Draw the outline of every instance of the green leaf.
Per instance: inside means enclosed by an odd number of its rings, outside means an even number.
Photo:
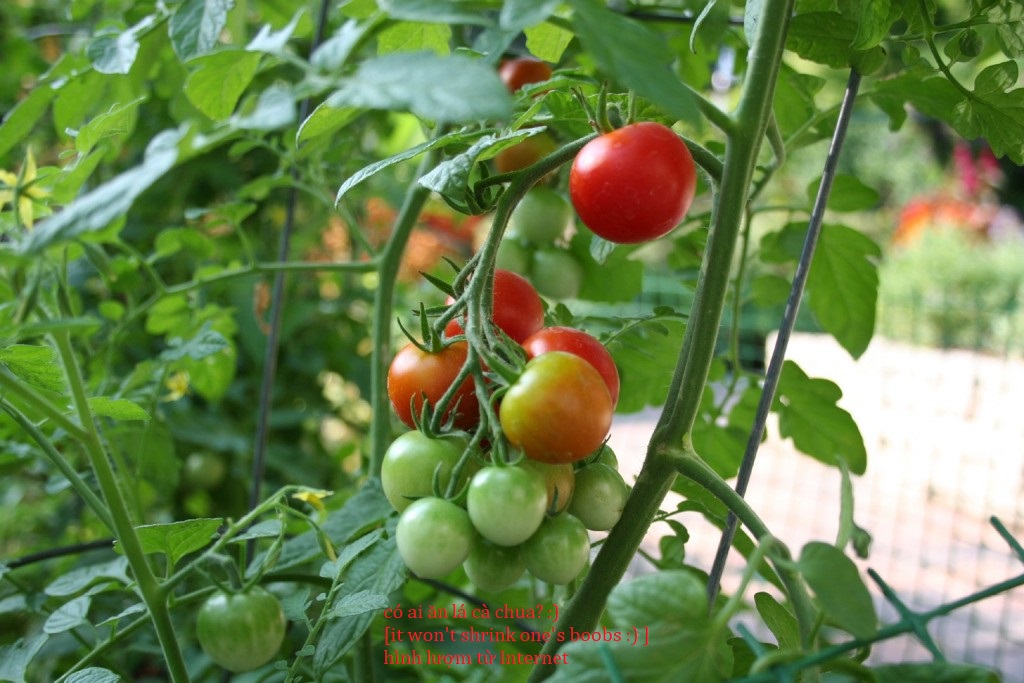
[[[1013,89],[1018,77],[1018,67],[1014,61],[1006,61],[986,68],[977,76],[974,90],[970,97],[960,102],[954,109],[952,124],[966,139],[984,138],[997,156],[1006,156],[1019,165],[1024,164],[1024,88]]]
[[[892,0],[840,0],[839,7],[843,16],[855,22],[858,27],[852,42],[852,47],[856,50],[864,50],[877,46],[888,34],[893,24],[902,14],[900,6]]]
[[[110,561],[75,568],[58,577],[43,589],[47,595],[55,597],[68,597],[79,593],[97,583],[107,583],[112,582],[127,586],[132,583],[127,574],[127,562],[123,556]]]
[[[280,520],[276,519],[268,519],[260,522],[254,525],[244,532],[236,535],[231,538],[231,543],[243,543],[253,539],[272,538],[280,536],[283,526]]]
[[[784,364],[779,383],[777,396],[773,408],[779,416],[779,429],[782,437],[791,439],[798,450],[828,465],[837,466],[841,458],[854,474],[864,474],[867,464],[867,456],[863,438],[856,423],[848,412],[837,405],[843,393],[837,384],[825,379],[811,379],[792,361],[787,360]]]
[[[989,669],[975,665],[944,662],[929,662],[925,663],[898,664],[875,666],[871,670],[877,678],[877,683],[998,683],[1002,680],[999,674]]]
[[[880,199],[878,192],[864,183],[856,176],[839,174],[834,177],[832,187],[828,198],[827,207],[832,210],[842,212],[853,212],[871,209],[877,206]],[[820,176],[807,185],[807,195],[812,204],[817,196],[821,181]]]
[[[96,667],[88,667],[77,671],[65,678],[66,683],[117,683],[122,680],[121,676],[107,669]]]
[[[50,614],[43,625],[43,632],[52,635],[63,633],[86,623],[88,613],[92,600],[91,596],[86,595],[75,598],[64,604]]]
[[[148,554],[163,553],[172,564],[176,564],[181,558],[210,544],[216,537],[218,530],[223,523],[222,519],[211,518],[207,519],[192,519],[183,521],[135,527],[144,552]]]
[[[270,25],[264,25],[246,46],[246,51],[261,52],[269,54],[283,54],[287,52],[286,48],[305,10],[296,11],[289,23],[280,30],[274,31]]]
[[[327,74],[340,72],[343,66],[348,60],[353,50],[358,46],[364,35],[363,25],[354,20],[349,20],[340,26],[333,35],[322,43],[310,56],[310,65],[321,72]]]
[[[831,135],[831,129],[819,131],[815,129],[807,130],[806,124],[818,113],[815,98],[825,82],[822,78],[799,73],[782,63],[776,85],[773,107],[777,123],[784,136],[788,138],[797,133],[801,133],[799,140],[801,144],[807,144]]]
[[[151,416],[139,405],[127,399],[117,399],[99,396],[89,398],[88,403],[94,415],[119,420],[149,420]]]
[[[411,52],[425,50],[440,55],[446,55],[450,53],[451,27],[445,24],[413,22],[398,22],[389,26],[378,34],[378,53],[383,54],[398,52]]]
[[[686,324],[680,317],[653,317],[630,321],[606,343],[619,370],[621,385],[617,412],[624,413],[638,412],[649,406],[659,406],[664,404],[668,391],[671,374],[676,363]]]
[[[209,53],[217,43],[227,21],[228,13],[234,6],[233,0],[186,0],[176,9],[169,22],[169,32],[173,49],[182,62]]]
[[[744,14],[744,34],[748,45],[752,45],[755,39],[763,10],[764,0],[750,0],[745,3]]]
[[[871,638],[877,630],[877,616],[872,598],[853,561],[835,546],[820,542],[810,542],[802,548],[798,564],[799,570],[814,593],[826,616],[841,628],[859,638]]]
[[[4,156],[11,149],[23,143],[32,129],[39,123],[50,103],[57,95],[58,89],[48,85],[43,85],[32,90],[9,111],[4,115],[0,129],[0,157]]]
[[[567,656],[567,663],[559,666],[548,680],[554,683],[603,683],[608,681],[608,661],[613,662],[623,680],[640,683],[653,683],[665,681],[685,681],[689,683],[717,683],[728,677],[733,665],[732,648],[728,645],[729,630],[716,631],[708,610],[705,584],[693,573],[684,571],[663,571],[618,584],[608,596],[608,615],[611,625],[597,628],[619,635],[613,642],[572,642],[562,650]]]
[[[216,121],[223,121],[234,111],[239,99],[252,80],[257,70],[261,57],[259,53],[234,50],[225,50],[204,55],[189,62],[190,72],[185,84],[184,91],[190,102],[205,115]]]
[[[142,163],[122,173],[76,200],[62,211],[38,224],[26,237],[20,245],[21,252],[33,255],[54,244],[79,238],[87,233],[103,230],[129,210],[135,199],[173,167],[179,158],[178,144],[185,135],[182,131],[168,130],[160,132],[151,140]]]
[[[544,128],[540,127],[509,132],[497,135],[487,135],[479,138],[465,151],[440,163],[418,181],[420,185],[440,194],[460,199],[466,187],[475,163],[492,157],[503,149],[510,147],[527,138],[543,132]],[[437,147],[435,143],[427,143],[390,158],[405,160],[401,158],[416,149],[416,154],[430,147]],[[377,172],[376,164],[360,172],[361,174],[371,167]]]
[[[799,14],[791,20],[787,37],[787,48],[792,50],[805,59],[837,68],[855,67],[863,74],[872,73],[884,63],[885,54],[881,47],[876,46],[866,50],[856,49],[853,44],[858,37],[860,26],[858,22],[847,18],[837,12],[824,11]]]
[[[93,118],[79,130],[75,140],[75,147],[80,154],[88,154],[98,142],[104,138],[127,135],[134,127],[137,116],[138,106],[145,101],[146,97],[140,97],[131,101],[112,105],[108,111]]]
[[[511,97],[494,70],[484,62],[460,55],[442,56],[426,52],[387,54],[362,62],[353,76],[343,81],[342,87],[327,99],[328,105],[337,108],[350,107],[404,111],[410,111],[424,119],[440,122],[467,121],[478,119],[508,119],[512,109]]]
[[[661,37],[640,23],[609,10],[601,4],[586,0],[570,0],[574,11],[572,21],[580,40],[604,72],[620,85],[655,103],[671,116],[700,126],[701,120],[690,92],[682,85],[670,68],[675,59],[674,53]]]
[[[221,333],[214,330],[208,322],[201,330],[188,340],[177,337],[170,339],[168,348],[161,353],[160,357],[162,361],[171,362],[185,358],[190,358],[194,360],[201,360],[218,353],[229,347],[229,343]]]
[[[580,229],[574,234],[570,244],[570,249],[584,269],[584,277],[578,296],[582,300],[614,303],[634,300],[642,291],[644,270],[642,261],[630,258],[633,250],[624,248],[610,250],[600,262],[592,255],[591,247],[593,240],[599,239],[587,230]]]
[[[765,592],[759,592],[754,595],[755,606],[764,623],[775,636],[780,649],[792,649],[797,650],[801,649],[801,641],[798,621],[793,614],[770,594]]]
[[[42,648],[50,637],[45,634],[39,634],[29,639],[21,638],[11,644],[0,646],[0,681],[25,681],[28,668],[35,656]]]
[[[153,14],[145,18],[137,24],[126,30],[116,34],[106,34],[95,37],[86,48],[86,53],[96,71],[103,74],[128,74],[133,66],[140,47],[139,36],[156,24],[156,18]]]
[[[289,126],[296,120],[297,110],[293,94],[289,86],[275,85],[261,91],[253,110],[233,115],[230,120],[232,127],[243,130],[271,131]]]
[[[388,607],[390,603],[387,595],[373,592],[368,590],[363,590],[345,596],[337,602],[326,616],[329,619],[349,617],[377,611]]]
[[[506,31],[520,31],[541,24],[560,4],[559,0],[509,0],[502,3],[499,19],[499,26]]]
[[[455,133],[431,140],[409,148],[397,154],[387,158],[370,164],[362,168],[344,181],[338,191],[335,200],[336,204],[351,188],[375,174],[393,165],[410,160],[429,150],[445,146],[454,140],[462,138],[463,134]]]
[[[871,239],[858,231],[843,225],[825,225],[822,230],[808,277],[808,305],[819,324],[828,332],[855,358],[860,357],[867,348],[873,335],[879,282],[877,260],[881,255],[881,250]]]
[[[336,132],[356,120],[363,110],[353,107],[339,109],[329,106],[325,103],[320,103],[299,127],[296,138],[297,145],[327,134]]]
[[[1001,0],[988,10],[988,22],[995,27],[1000,46],[1007,57],[1014,58],[1024,56],[1024,6],[1016,0]]]
[[[373,595],[387,595],[401,587],[409,574],[404,562],[399,554],[392,534],[388,539],[373,546],[371,550],[354,561],[347,572],[347,578],[340,592],[339,601],[344,601],[347,597],[362,593]],[[313,677],[320,681],[357,642],[373,623],[377,610],[376,606],[372,611],[366,611],[347,618],[330,621],[324,629],[313,657]]]
[[[378,7],[392,18],[405,20],[451,24],[464,24],[490,26],[494,23],[485,13],[480,11],[479,4],[470,0],[378,0]]]
[[[0,362],[8,368],[13,374],[32,385],[51,391],[58,392],[63,390],[65,383],[64,373],[57,360],[57,355],[53,347],[15,344],[0,350]]]
[[[890,79],[882,80],[877,82],[871,96],[877,105],[889,115],[892,130],[901,127],[906,117],[905,103],[910,105],[922,114],[948,122],[954,110],[963,100],[963,95],[949,81],[933,72],[922,72],[914,71]]]
[[[527,49],[538,58],[553,63],[558,63],[575,36],[572,32],[552,23],[546,22],[529,27],[524,30]]]

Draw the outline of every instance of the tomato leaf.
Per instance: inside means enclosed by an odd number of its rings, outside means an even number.
[[[65,383],[64,373],[57,361],[56,351],[50,346],[42,346],[15,344],[0,350],[0,362],[13,374],[30,384],[50,391],[59,392],[63,390]]]
[[[122,680],[121,676],[107,669],[96,667],[87,667],[71,674],[64,679],[68,683],[117,683]]]
[[[502,3],[499,19],[499,25],[502,29],[510,31],[520,31],[526,28],[534,26],[544,21],[560,4],[558,0],[509,0]]]
[[[839,174],[834,177],[827,204],[828,208],[835,211],[846,212],[860,211],[871,209],[878,205],[880,194],[873,188],[868,186],[855,176],[843,174]],[[821,182],[820,176],[807,185],[807,194],[809,201],[813,203],[817,195]]]
[[[383,609],[390,605],[388,595],[372,592],[366,589],[343,597],[338,601],[326,616],[330,619],[349,617]]]
[[[705,585],[694,573],[676,570],[647,575],[616,586],[608,597],[608,615],[611,625],[597,628],[620,634],[618,642],[572,642],[563,649],[568,663],[559,666],[548,680],[554,682],[593,683],[608,681],[607,659],[612,660],[624,681],[686,681],[690,683],[710,683],[724,680],[732,670],[733,654],[728,642],[728,630],[714,630],[708,611]]]
[[[139,405],[128,399],[97,396],[88,398],[88,403],[93,414],[97,416],[106,417],[117,420],[149,420],[151,416]]]
[[[801,646],[799,627],[796,617],[770,594],[765,592],[757,592],[754,597],[755,606],[764,623],[775,636],[780,649],[792,649],[799,650]]]
[[[238,50],[223,50],[198,57],[189,62],[190,72],[184,87],[185,94],[191,103],[204,114],[215,121],[223,121],[234,111],[239,99],[256,74],[261,55],[255,52],[246,52]]]
[[[580,40],[606,74],[620,85],[655,103],[671,116],[700,126],[702,120],[691,95],[669,68],[676,57],[660,35],[638,22],[606,9],[603,5],[586,0],[573,0],[569,3],[573,8],[572,22]]]
[[[173,565],[186,555],[201,549],[213,542],[224,520],[217,518],[203,518],[169,523],[138,526],[136,530],[145,553],[163,553]]]
[[[360,593],[371,595],[388,595],[399,588],[406,580],[408,571],[399,553],[392,533],[388,539],[375,545],[369,552],[358,557],[348,569],[347,579],[340,593],[339,601]],[[374,607],[370,610],[346,618],[331,620],[325,627],[313,657],[314,678],[322,679],[352,647],[373,623],[378,607]]]
[[[50,637],[44,633],[28,639],[20,638],[11,644],[0,646],[0,680],[7,681],[24,681],[29,666],[33,659]]]
[[[664,404],[672,371],[676,362],[685,325],[680,317],[653,317],[630,321],[606,343],[619,370],[621,385],[617,413],[639,412],[648,406],[659,406]]]
[[[490,26],[494,23],[487,13],[482,12],[475,8],[467,6],[466,0],[378,0],[378,6],[392,18],[413,21],[429,22],[449,24],[464,24]]]
[[[227,17],[234,4],[233,0],[187,0],[176,9],[169,22],[169,32],[173,49],[182,62],[207,53],[216,45],[227,22]]]
[[[415,22],[397,22],[379,33],[377,40],[379,54],[386,54],[396,52],[408,52],[424,50],[440,55],[446,55],[450,53],[451,28],[447,25],[443,24]]]
[[[62,605],[51,613],[43,625],[43,632],[52,635],[63,633],[86,623],[88,611],[91,605],[92,598],[87,594],[73,599]]]
[[[837,466],[840,459],[845,461],[851,472],[863,475],[867,464],[867,456],[863,438],[855,421],[849,413],[836,404],[843,394],[839,387],[829,380],[817,378],[811,379],[792,361],[787,360],[784,364],[773,408],[779,416],[779,428],[781,436],[791,438],[795,446],[801,451],[828,465]]]
[[[1024,88],[1013,88],[1018,78],[1018,67],[1014,61],[1006,61],[986,68],[976,77],[974,90],[968,98],[962,100],[954,109],[952,122],[955,127],[966,139],[985,138],[996,155],[1009,157],[1016,165],[1024,164]]]
[[[168,343],[168,348],[161,353],[160,359],[166,362],[171,362],[187,358],[195,360],[201,360],[220,352],[229,347],[229,343],[222,334],[212,328],[208,321],[195,335],[188,339],[177,337],[170,339]]]
[[[997,36],[1001,47],[1006,56],[1013,58],[1024,56],[1024,5],[1014,0],[1000,0],[988,9],[988,18],[990,25],[995,27]]]
[[[441,122],[481,119],[507,119],[512,111],[511,97],[494,70],[481,61],[458,55],[444,57],[428,52],[389,54],[362,62],[354,74],[343,81],[341,87],[326,100],[331,107],[357,107],[411,112],[424,119]]]
[[[853,561],[833,545],[820,542],[810,542],[802,548],[798,564],[799,570],[814,593],[825,614],[841,628],[859,638],[871,638],[877,630],[877,616],[872,598]]]
[[[961,93],[947,80],[936,72],[917,69],[902,75],[877,82],[871,96],[875,103],[889,116],[891,129],[898,129],[903,125],[907,114],[906,103],[923,114],[945,121],[949,121],[951,114],[963,98]]]
[[[58,577],[43,590],[48,596],[59,597],[72,596],[98,583],[115,583],[128,586],[131,582],[127,574],[127,561],[122,556],[108,562],[93,564],[75,568]]]
[[[7,111],[0,125],[0,157],[4,156],[8,151],[23,141],[32,129],[36,126],[51,102],[57,96],[59,89],[51,87],[38,87],[33,89],[26,95],[11,109]]]
[[[837,68],[854,67],[863,74],[871,73],[881,67],[885,59],[885,53],[881,47],[875,46],[865,50],[855,48],[854,43],[861,30],[859,23],[837,12],[822,11],[805,13],[794,16],[790,23],[787,39],[787,48],[792,50],[805,59]],[[873,34],[869,32],[865,37],[870,38]]]
[[[902,14],[901,6],[891,0],[840,0],[839,7],[843,16],[857,23],[857,29],[851,47],[856,50],[865,50],[876,46],[889,34],[889,30],[893,24]]]
[[[526,44],[529,51],[538,58],[553,63],[559,62],[566,49],[575,37],[573,33],[548,21],[534,26],[527,27],[524,31],[526,38]]]

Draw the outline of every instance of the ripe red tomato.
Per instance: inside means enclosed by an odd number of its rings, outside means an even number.
[[[413,414],[419,415],[422,410],[424,398],[434,407],[454,381],[467,359],[468,347],[465,342],[454,342],[436,353],[427,352],[410,342],[395,355],[390,366],[387,381],[387,390],[393,406],[400,419],[410,427],[414,427]],[[466,378],[460,386],[445,415],[446,420],[456,409],[454,425],[462,429],[471,430],[477,425],[479,418],[479,408],[472,379]]]
[[[696,186],[696,171],[693,159],[684,142],[670,128],[655,122],[641,122],[626,126],[595,138],[582,148],[572,164],[569,181],[570,197],[579,217],[595,234],[615,243],[638,243],[655,239],[670,232],[684,217],[693,199]]]
[[[604,380],[612,400],[612,406],[617,405],[620,389],[620,381],[618,371],[610,353],[598,340],[584,331],[569,327],[555,326],[543,328],[521,343],[529,360],[551,351],[565,351],[581,357],[593,366],[600,374]]]
[[[511,93],[515,92],[527,84],[545,81],[551,78],[553,71],[547,63],[532,57],[518,57],[503,61],[499,67],[499,76]]]
[[[590,455],[601,446],[610,429],[613,411],[611,397],[603,378],[591,364],[579,356],[562,351],[550,351],[528,361],[521,375],[508,389],[502,400],[499,419],[504,434],[511,445],[522,450],[528,458],[549,463],[575,462]]]
[[[539,295],[529,281],[522,276],[508,270],[496,269],[494,276],[493,303],[493,323],[515,341],[520,343],[541,328],[544,322],[544,314],[543,303]],[[449,322],[444,331],[450,337],[465,333],[461,323],[457,318]],[[450,295],[446,301],[449,305],[455,302]]]
[[[254,670],[273,660],[277,655],[284,640],[286,629],[286,619],[280,602],[277,597],[262,588],[256,586],[243,593],[231,594],[221,591],[214,592],[203,604],[198,613],[196,627],[196,637],[203,651],[216,663],[226,669],[236,673]]]

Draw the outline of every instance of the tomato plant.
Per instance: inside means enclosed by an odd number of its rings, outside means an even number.
[[[535,578],[554,584],[566,584],[578,577],[586,566],[589,558],[590,542],[586,529],[580,521],[569,513],[562,513],[546,518],[541,526],[522,546],[521,551],[526,568]]]
[[[544,61],[531,57],[526,56],[511,58],[503,61],[499,67],[499,76],[511,92],[516,92],[525,85],[545,81],[551,78],[553,72],[551,67]]]
[[[499,422],[509,443],[523,450],[527,457],[544,462],[555,463],[573,462],[589,456],[600,447],[610,429],[613,410],[611,398],[604,379],[591,364],[579,356],[562,351],[548,351],[528,361],[521,375],[509,388],[502,401]]]
[[[611,529],[620,517],[629,492],[628,487],[620,474],[607,464],[598,462],[576,469],[576,489],[567,511],[578,518],[588,530],[606,531]]]
[[[524,277],[508,270],[496,269],[494,273],[493,290],[493,323],[514,341],[521,342],[542,327],[544,322],[544,309],[542,300],[533,285]],[[465,333],[459,318],[453,318],[444,329],[447,336],[452,337]],[[448,297],[447,304],[454,304],[454,298]]]
[[[536,245],[548,245],[554,243],[565,231],[573,217],[573,210],[571,204],[560,192],[546,186],[536,186],[531,188],[513,210],[510,216],[506,236],[513,236]]]
[[[585,331],[565,326],[551,326],[542,329],[532,335],[522,343],[528,359],[537,357],[551,351],[562,351],[576,355],[584,359],[597,370],[603,379],[612,400],[613,410],[618,401],[620,389],[620,380],[618,370],[613,358],[603,344]]]
[[[569,177],[569,186],[571,201],[582,222],[596,234],[614,243],[638,243],[660,238],[678,225],[690,207],[696,188],[696,168],[690,152],[678,135],[664,125],[653,122],[639,122],[604,134],[587,143],[573,161]]]
[[[205,600],[199,610],[196,625],[196,636],[204,652],[216,663],[226,669],[236,673],[254,670],[273,660],[278,654],[285,637],[286,620],[279,598],[257,586],[240,593],[216,592]]]
[[[435,352],[428,351],[411,342],[400,349],[391,362],[387,377],[387,391],[396,414],[408,426],[415,427],[414,415],[418,418],[425,400],[435,407],[453,383],[466,362],[468,348],[466,342],[456,341]],[[445,413],[446,419],[454,413],[454,425],[464,429],[472,429],[478,421],[479,409],[472,379],[467,377],[460,384],[451,403]]]
[[[481,590],[493,592],[500,592],[514,585],[525,572],[525,565],[518,546],[503,546],[479,537],[463,565],[469,579]]]
[[[384,455],[381,467],[381,482],[384,494],[395,509],[400,512],[406,509],[415,499],[435,495],[433,484],[436,471],[442,495],[450,480],[452,472],[468,445],[468,438],[459,433],[447,433],[433,438],[417,429],[400,435],[388,448]]]
[[[404,562],[413,573],[424,578],[442,578],[462,564],[469,555],[475,538],[473,525],[466,511],[451,501],[436,497],[428,497],[416,500],[401,513],[396,530],[397,548]]]
[[[547,501],[547,490],[544,480],[537,472],[523,467],[509,466],[483,468],[473,476],[469,486],[467,498],[467,510],[473,526],[481,536],[499,545],[513,546],[523,542],[535,532],[544,517]]]

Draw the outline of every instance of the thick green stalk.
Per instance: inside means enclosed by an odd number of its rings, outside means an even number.
[[[391,347],[391,325],[398,272],[405,249],[418,217],[430,195],[430,190],[419,185],[414,179],[397,216],[393,233],[380,254],[377,289],[374,298],[374,313],[372,338],[370,403],[372,408],[372,419],[370,433],[370,458],[368,472],[373,476],[379,476],[383,456],[391,437],[390,420],[390,406],[387,390],[387,372],[392,354]],[[417,180],[436,164],[438,153],[435,149],[425,153],[415,176]]]
[[[710,367],[727,294],[731,265],[743,219],[759,151],[771,117],[774,92],[793,0],[766,0],[762,9],[758,31],[751,50],[742,96],[735,117],[736,125],[729,130],[721,185],[716,199],[709,239],[687,330],[671,385],[672,390],[647,452],[647,456],[619,523],[613,528],[577,593],[563,610],[555,631],[591,630],[597,623],[611,589],[621,580],[675,478],[672,452],[677,452],[695,420]],[[530,681],[542,680],[553,672],[554,666],[538,665],[531,674]],[[554,638],[544,645],[543,654],[554,654],[560,647]]]
[[[147,607],[165,658],[171,679],[176,683],[186,683],[190,680],[169,612],[166,593],[153,572],[134,527],[116,476],[102,442],[90,409],[82,375],[67,332],[57,332],[54,337],[59,356],[64,367],[74,406],[85,434],[82,444],[88,456],[108,510],[118,542],[130,566],[141,597]]]

